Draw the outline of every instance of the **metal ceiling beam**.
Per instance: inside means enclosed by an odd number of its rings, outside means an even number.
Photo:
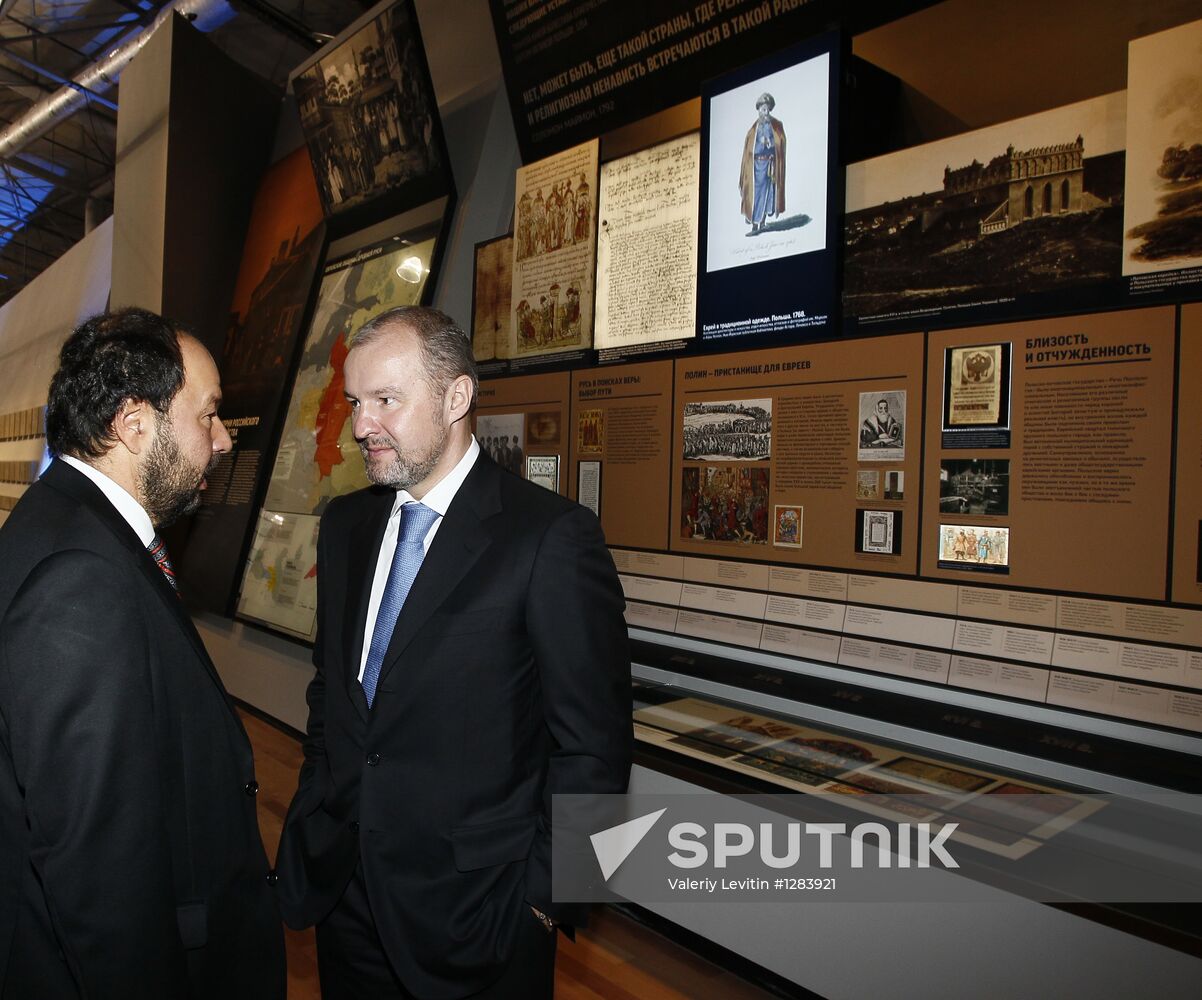
[[[90,102],[94,102],[114,112],[117,112],[118,105],[80,82],[65,77],[7,49],[0,47],[0,58],[8,59],[29,70],[43,77],[66,87],[76,90]]]
[[[98,94],[114,86],[122,70],[146,43],[156,27],[177,12],[202,28],[208,19],[219,20],[231,10],[225,0],[174,0],[159,12],[152,23],[118,43],[103,57],[75,76],[70,84],[34,104],[23,116],[0,133],[0,160],[10,157],[91,102],[90,94]]]
[[[280,10],[265,0],[231,0],[232,5],[239,10],[244,10],[310,51],[317,51],[330,37],[315,31],[293,16]]]
[[[140,21],[131,19],[115,22],[108,18],[92,22],[80,21],[73,21],[71,27],[43,30],[33,28],[21,22],[13,21],[26,29],[30,33],[18,35],[0,35],[0,47],[18,43],[25,43],[44,38],[56,38],[62,36],[84,34],[92,34],[109,29],[133,27]]]

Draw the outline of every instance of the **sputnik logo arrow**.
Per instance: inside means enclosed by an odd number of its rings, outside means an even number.
[[[657,811],[623,823],[591,835],[590,839],[604,879],[607,881],[633,851],[666,811],[666,807]]]

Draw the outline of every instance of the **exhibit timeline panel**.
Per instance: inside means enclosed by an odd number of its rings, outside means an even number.
[[[919,470],[923,349],[920,334],[873,341],[828,342],[756,352],[677,360],[675,409],[678,431],[672,464],[673,514],[672,550],[689,554],[913,574],[917,565],[917,477]]]
[[[267,489],[246,564],[237,607],[238,616],[304,639],[312,638],[316,612],[316,544],[319,516],[333,497],[368,485],[360,450],[354,438],[350,404],[344,395],[343,368],[351,335],[374,316],[391,308],[425,303],[438,225],[373,244],[325,264],[313,316],[305,339]]]
[[[668,546],[668,534],[673,403],[672,394],[673,362],[663,360],[572,372],[571,458],[567,495],[597,513],[609,544],[662,550]]]
[[[631,626],[775,654],[778,668],[804,670],[806,660],[1192,732],[1202,732],[1202,611],[1167,604],[1171,570],[1174,602],[1202,604],[1199,567],[1201,449],[1183,433],[1199,368],[1198,306],[1184,306],[1178,368],[1175,306],[1040,321],[823,343],[675,361],[669,551],[652,542],[612,540]],[[1172,402],[1179,391],[1181,408],[1175,463]],[[656,514],[654,487],[641,492],[647,517]],[[619,491],[608,500],[633,510],[640,502]],[[574,373],[574,385],[590,386],[602,372]]]
[[[980,352],[1005,345],[1011,354],[1012,440],[1009,447],[975,447],[955,441],[947,448],[941,425],[941,393],[928,395],[924,495],[939,501],[924,506],[924,575],[946,579],[999,576],[1010,586],[1165,600],[1171,448],[1175,310],[1168,306],[932,333],[929,340],[928,371],[941,373],[965,344]]]
[[[174,552],[175,562],[191,599],[220,614],[229,613],[239,582],[249,529],[282,418],[281,407],[322,250],[324,231],[321,208],[308,155],[301,148],[272,166],[261,181],[252,210],[220,364],[223,394],[220,412],[233,444],[209,475],[200,510],[191,521],[182,551]]]
[[[707,84],[703,90],[698,272],[697,331],[703,343],[740,341],[745,344],[770,344],[816,336],[836,328],[837,224],[843,189],[838,140],[841,40],[837,33],[828,33],[753,63]]]

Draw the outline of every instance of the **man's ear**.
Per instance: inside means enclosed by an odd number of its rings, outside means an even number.
[[[473,386],[471,378],[467,375],[460,375],[448,387],[446,397],[446,404],[448,408],[448,423],[454,423],[469,416],[473,399]]]
[[[132,455],[139,455],[148,447],[154,436],[157,416],[151,406],[145,401],[126,399],[121,405],[111,427],[113,434],[121,446]]]

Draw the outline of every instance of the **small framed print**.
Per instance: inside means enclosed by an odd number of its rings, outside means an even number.
[[[865,471],[861,470],[856,473],[856,499],[877,499],[879,495],[879,472],[875,470]]]
[[[890,555],[900,555],[902,534],[901,529],[903,512],[894,510],[886,511],[857,509],[856,516],[855,551],[861,553],[872,553]]]
[[[598,460],[583,460],[578,462],[577,501],[600,518],[602,463]]]
[[[577,452],[581,454],[598,455],[603,454],[605,447],[605,430],[604,409],[587,409],[580,412],[578,417],[577,440]]]
[[[776,505],[774,509],[773,534],[773,546],[801,549],[802,545],[803,518],[804,512],[803,506],[785,505]]]
[[[961,524],[941,524],[939,538],[938,569],[960,569],[980,572],[1009,573],[1010,528],[1000,526]]]
[[[544,455],[536,456],[531,455],[526,457],[526,478],[531,481],[554,492],[558,492],[559,480],[559,455],[548,456]]]

